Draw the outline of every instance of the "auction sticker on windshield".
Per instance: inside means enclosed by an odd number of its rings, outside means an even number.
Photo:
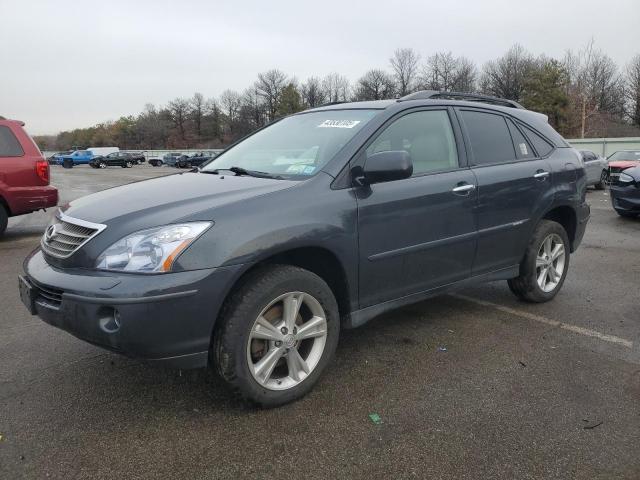
[[[319,128],[353,128],[362,121],[359,120],[326,120],[317,126]]]

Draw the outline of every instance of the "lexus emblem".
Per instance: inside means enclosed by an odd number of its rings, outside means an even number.
[[[55,238],[58,234],[58,224],[52,224],[46,229],[45,234],[45,239],[48,243],[49,242]]]

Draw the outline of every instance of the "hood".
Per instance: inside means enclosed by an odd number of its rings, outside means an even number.
[[[618,161],[611,161],[608,163],[609,167],[620,168],[622,169],[634,167],[640,165],[640,161],[635,161],[622,160]]]
[[[187,172],[141,181],[105,190],[73,201],[62,209],[66,215],[91,222],[106,224],[127,219],[144,217],[151,224],[171,223],[196,218],[201,211],[204,216],[199,220],[214,220],[206,217],[204,212],[221,205],[239,201],[290,187],[298,183],[293,181],[258,178],[246,176],[221,175]]]

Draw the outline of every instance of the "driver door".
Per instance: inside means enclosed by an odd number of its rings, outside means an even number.
[[[416,293],[422,292],[466,278],[470,275],[476,247],[476,216],[477,196],[475,176],[467,166],[457,124],[452,121],[451,112],[445,107],[414,111],[402,114],[389,124],[368,146],[360,158],[366,169],[366,156],[382,151],[406,150],[412,158],[413,176],[406,179],[368,185],[357,190],[359,249],[360,308]]]

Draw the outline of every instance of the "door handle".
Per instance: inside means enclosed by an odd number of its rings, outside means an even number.
[[[464,185],[459,185],[453,188],[452,192],[457,195],[468,195],[469,193],[470,192],[476,188],[475,185],[471,184],[462,184]]]
[[[549,172],[547,171],[540,171],[533,175],[533,178],[540,180],[544,180],[545,179],[549,176]]]

